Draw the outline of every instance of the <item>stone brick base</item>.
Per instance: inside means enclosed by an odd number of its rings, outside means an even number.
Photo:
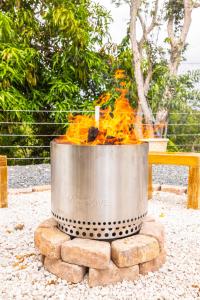
[[[165,262],[166,258],[166,251],[164,247],[165,237],[163,225],[154,220],[153,218],[148,216],[144,219],[140,233],[129,237],[119,239],[109,242],[77,238],[72,238],[58,229],[55,220],[51,218],[41,223],[36,230],[34,236],[35,245],[39,250],[42,256],[45,269],[57,276],[71,283],[77,283],[82,281],[86,273],[88,273],[88,283],[90,287],[107,285],[116,283],[123,280],[135,281],[139,276],[139,274],[145,275],[151,272],[157,271]]]

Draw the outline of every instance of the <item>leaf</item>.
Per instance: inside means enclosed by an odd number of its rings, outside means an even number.
[[[164,213],[160,213],[159,217],[162,218],[166,217],[165,216],[165,214]]]

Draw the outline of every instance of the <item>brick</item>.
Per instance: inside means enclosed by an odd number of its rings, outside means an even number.
[[[62,232],[58,229],[55,227],[46,228],[44,227],[38,227],[34,233],[34,237],[35,247],[37,247],[42,255],[52,258],[60,259],[61,255],[61,244],[68,240],[70,240],[70,237],[66,234]]]
[[[161,251],[164,247],[165,234],[164,227],[161,223],[157,222],[143,222],[140,232],[141,235],[145,235],[147,236],[154,237],[159,243]]]
[[[39,226],[39,227],[44,228],[46,228],[57,227],[57,223],[55,219],[54,218],[50,218],[42,222]]]
[[[61,254],[62,260],[69,263],[81,265],[93,268],[99,269],[103,269],[108,268],[110,261],[110,245],[108,242],[92,240],[88,239],[75,238],[74,240],[68,241],[63,244],[62,245],[61,250]]]
[[[174,193],[178,195],[182,195],[187,192],[187,187],[180,186],[170,185],[162,185],[161,187],[161,191],[166,192]]]
[[[164,249],[159,255],[158,257],[150,261],[143,263],[139,265],[139,270],[140,274],[145,275],[149,273],[150,272],[154,272],[159,270],[165,262],[166,260],[166,252]]]
[[[57,259],[53,259],[46,257],[44,261],[44,266],[46,270],[60,278],[66,280],[67,282],[74,283],[78,283],[82,281],[86,272],[86,268],[85,267],[67,263],[62,261],[62,260]]]
[[[117,266],[120,267],[127,267],[139,264],[144,262],[149,261],[155,258],[159,255],[160,250],[158,241],[155,238],[139,234],[133,236],[118,240],[112,242],[111,247],[111,255],[112,259]]]
[[[153,191],[160,191],[161,189],[161,185],[159,184],[153,184]]]
[[[32,187],[32,191],[34,192],[38,192],[47,191],[51,190],[51,185],[42,185],[40,186],[36,186]]]
[[[124,280],[128,280],[133,281],[138,278],[139,272],[139,266],[137,265],[131,267],[125,268],[119,268],[111,261],[108,268],[103,270],[96,269],[90,268],[89,270],[88,283],[90,287],[98,286],[102,286],[110,284],[113,284]]]

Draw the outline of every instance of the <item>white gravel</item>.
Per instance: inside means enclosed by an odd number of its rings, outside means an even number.
[[[188,210],[185,207],[186,202],[185,196],[176,196],[172,194],[164,193],[160,193],[154,196],[154,200],[149,203],[149,213],[160,219],[166,228],[168,254],[167,258],[167,262],[159,272],[149,274],[148,276],[141,276],[139,280],[134,282],[123,282],[118,284],[105,287],[101,287],[89,288],[85,280],[82,284],[72,285],[68,284],[45,271],[40,261],[40,256],[34,248],[33,241],[33,233],[38,224],[50,215],[50,192],[42,192],[23,195],[13,195],[9,197],[9,209],[0,209],[0,299],[30,300],[51,299],[59,300],[70,299],[76,300],[79,299],[110,299],[114,300],[121,299],[125,300],[136,299],[142,300],[161,299],[182,299],[186,300],[195,299],[200,299],[200,211]],[[14,228],[19,224],[24,224],[24,228],[21,231]],[[29,254],[33,256],[25,257]]]

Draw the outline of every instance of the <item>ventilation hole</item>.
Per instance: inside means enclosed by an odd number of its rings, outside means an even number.
[[[97,237],[101,237],[101,234],[99,233],[98,232]]]
[[[76,227],[77,226],[73,226],[74,230]]]
[[[105,237],[108,237],[110,235],[107,233],[105,233]]]
[[[123,220],[123,223],[125,223],[125,220]]]
[[[127,222],[131,221],[129,220],[128,218]]]
[[[86,224],[90,225],[92,223],[89,222]]]
[[[116,223],[117,222],[113,222],[114,226]]]
[[[91,230],[89,229],[91,228],[86,228],[87,231]]]
[[[68,222],[68,219],[65,219],[66,222]]]
[[[103,222],[103,225],[106,225],[106,222]]]
[[[116,236],[116,233],[114,232],[113,231],[112,236]]]
[[[65,228],[65,231],[68,232],[68,228]]]
[[[131,227],[133,225],[129,224],[128,227]]]
[[[64,229],[63,225],[62,228],[61,226],[62,230]]]
[[[112,228],[108,228],[109,231],[112,231]]]
[[[133,232],[133,228],[132,227],[131,232]]]
[[[84,228],[80,227],[78,228],[81,230]]]
[[[111,222],[108,222],[108,225],[111,225]]]
[[[90,237],[93,237],[93,233],[90,233]]]
[[[84,236],[86,236],[86,233],[84,232],[81,234]]]
[[[75,223],[76,223],[76,220],[72,221]]]
[[[101,228],[101,231],[105,231],[105,228]]]
[[[73,230],[70,230],[70,233],[73,234]]]
[[[124,233],[120,231],[119,234],[120,236]]]
[[[59,216],[60,221],[61,219],[61,217]]]
[[[98,222],[98,225],[101,225],[101,222]]]
[[[64,217],[62,217],[62,221],[64,221]]]
[[[76,235],[79,235],[79,231],[76,231]]]
[[[127,234],[130,232],[127,230],[124,232]]]
[[[69,218],[69,222],[72,222],[71,218],[70,220]]]
[[[118,221],[118,224],[121,224],[121,221]]]
[[[95,231],[97,231],[97,228],[92,229]]]
[[[93,225],[96,225],[96,222],[93,222]]]
[[[121,227],[124,229],[127,227],[125,226]]]
[[[116,227],[116,230],[119,230],[119,227]]]
[[[137,219],[138,218],[135,218],[135,222]]]
[[[83,221],[84,226],[85,225],[85,221]]]
[[[133,222],[133,218],[132,217],[131,222]]]
[[[81,224],[80,220],[79,222],[78,220],[78,224]]]
[[[135,230],[139,229],[137,228],[139,227],[135,226]]]

